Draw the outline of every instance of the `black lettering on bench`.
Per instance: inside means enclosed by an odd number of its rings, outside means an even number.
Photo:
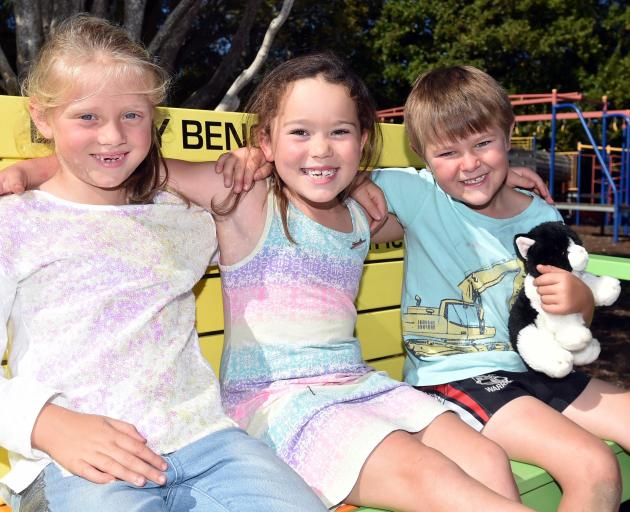
[[[220,145],[213,145],[210,139],[217,138],[221,138],[221,133],[215,133],[211,131],[212,127],[220,127],[222,122],[212,121],[206,121],[205,123],[206,145],[206,149],[213,150],[222,150],[224,146]]]
[[[384,245],[384,249],[395,249],[402,248],[403,246],[403,242],[402,240],[400,241],[381,243],[373,243],[372,245],[374,250],[378,250],[383,248]]]
[[[164,118],[161,124],[157,129],[158,133],[158,142],[161,148],[162,144],[162,136],[166,129],[170,121],[170,118],[166,117],[168,118]]]
[[[244,146],[247,146],[248,142],[248,136],[247,125],[246,123],[242,123],[241,126],[241,132],[243,136],[243,141],[242,141]]]
[[[202,126],[200,122],[193,120],[182,120],[182,133],[183,149],[199,149],[203,147]],[[191,143],[189,142],[189,138],[194,138],[198,142]]]
[[[225,125],[226,150],[229,151],[232,149],[231,141],[233,136],[236,143],[237,147],[243,147],[246,143],[246,141],[242,140],[238,133],[236,128],[232,122],[227,122]],[[242,134],[245,134],[245,125],[242,125]]]

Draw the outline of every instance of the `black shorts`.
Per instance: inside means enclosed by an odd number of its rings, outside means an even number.
[[[559,412],[561,412],[577,398],[586,387],[591,377],[583,373],[575,371],[563,378],[551,378],[541,373],[529,369],[525,372],[516,372],[500,371],[439,385],[415,387],[436,398],[449,409],[458,413],[460,418],[477,430],[481,430],[493,414],[509,402],[522,396],[531,396],[543,402]]]

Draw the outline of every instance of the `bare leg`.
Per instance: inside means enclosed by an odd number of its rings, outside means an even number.
[[[615,441],[627,451],[630,452],[630,391],[621,389],[609,383],[596,379],[592,379],[580,395],[562,414],[599,438]]]
[[[601,440],[545,404],[532,397],[521,397],[502,407],[489,421],[482,433],[502,446],[512,459],[535,464],[547,470],[561,486],[564,493],[558,511],[575,511],[612,512],[618,510],[621,491],[621,485],[618,465],[613,453]]]
[[[437,450],[453,461],[469,475],[497,493],[514,501],[520,502],[520,496],[512,473],[507,454],[499,445],[481,435],[471,427],[460,420],[455,414],[445,413],[436,418],[430,425],[421,432],[414,435],[424,444]]]
[[[357,505],[379,507],[403,512],[440,511],[504,512],[530,510],[521,504],[510,500],[492,491],[471,477],[452,461],[436,450],[420,443],[417,438],[407,432],[397,431],[389,435],[378,445],[364,464],[356,484],[345,501]]]

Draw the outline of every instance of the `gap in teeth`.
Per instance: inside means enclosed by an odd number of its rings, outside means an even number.
[[[305,169],[304,172],[310,176],[315,177],[329,177],[331,176],[337,172],[333,169],[327,170],[320,171],[322,170],[311,170]]]
[[[116,161],[120,160],[121,158],[120,156],[112,157],[105,157],[97,156],[97,159],[102,160],[107,162]]]

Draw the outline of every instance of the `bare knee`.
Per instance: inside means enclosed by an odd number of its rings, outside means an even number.
[[[509,472],[511,474],[509,459],[507,454],[503,448],[496,443],[490,440],[487,440],[475,450],[476,457],[475,462],[484,473],[493,475],[493,474]]]
[[[622,489],[620,469],[618,463],[617,458],[607,445],[601,442],[601,447],[592,451],[592,456],[587,462],[588,474],[591,479],[594,493],[602,498],[602,504],[609,505],[616,510],[619,505]]]
[[[490,440],[486,440],[486,442],[480,445],[475,451],[475,458],[473,466],[465,469],[468,474],[488,487],[499,494],[515,501],[520,501],[520,495],[513,476],[508,455],[502,447]]]
[[[580,461],[574,467],[579,473],[579,477],[571,481],[567,486],[574,489],[579,489],[581,493],[587,490],[589,496],[585,499],[591,502],[591,506],[588,510],[609,511],[618,510],[621,497],[622,487],[620,470],[616,457],[610,448],[602,442],[599,441],[585,448]],[[566,488],[564,492],[573,492]],[[566,462],[571,465],[571,460]]]
[[[432,493],[445,475],[461,470],[452,460],[437,454],[425,459],[424,457],[410,458],[406,464],[400,465],[387,477],[395,479],[399,488],[410,489],[415,489],[420,496]]]

